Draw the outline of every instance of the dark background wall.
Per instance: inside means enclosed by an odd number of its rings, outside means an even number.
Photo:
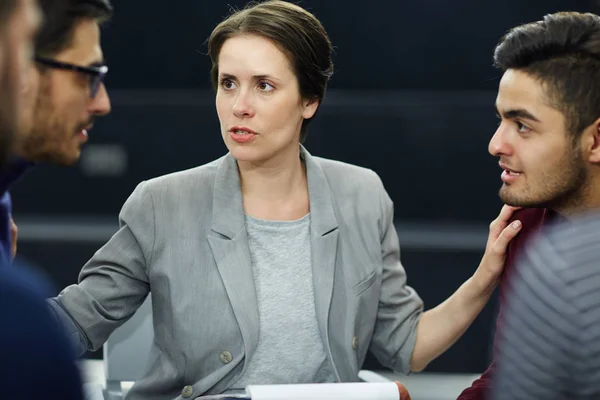
[[[320,17],[336,47],[336,72],[318,118],[312,124],[306,146],[311,153],[372,168],[380,175],[395,204],[397,225],[410,284],[418,290],[429,308],[439,304],[475,271],[483,252],[489,223],[502,206],[497,198],[500,171],[496,160],[487,154],[487,144],[496,127],[494,104],[500,73],[492,67],[492,51],[499,38],[512,26],[541,18],[546,13],[563,10],[600,12],[598,1],[518,0],[496,1],[457,0],[402,1],[309,0],[300,3]],[[169,2],[148,0],[116,2],[116,16],[104,31],[103,46],[110,68],[107,84],[113,103],[113,114],[97,122],[79,165],[69,169],[47,166],[36,167],[14,187],[15,217],[21,229],[19,248],[21,256],[40,265],[59,289],[76,281],[79,269],[116,229],[118,210],[137,183],[148,178],[208,162],[224,154],[209,78],[210,65],[204,43],[213,28],[228,12],[228,5],[243,6],[243,1],[178,0]],[[430,366],[429,371],[478,372],[487,367],[495,308],[494,299],[457,344]]]

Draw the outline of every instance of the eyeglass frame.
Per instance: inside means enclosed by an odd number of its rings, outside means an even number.
[[[53,68],[72,71],[85,74],[91,77],[90,86],[91,98],[94,99],[104,81],[106,75],[109,69],[107,65],[91,66],[82,66],[58,61],[48,58],[37,56],[33,59],[40,64]]]

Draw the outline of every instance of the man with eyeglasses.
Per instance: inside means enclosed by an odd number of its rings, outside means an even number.
[[[0,399],[11,399],[30,400],[46,398],[68,400],[83,400],[82,381],[73,350],[66,334],[46,305],[45,298],[52,294],[47,282],[27,266],[20,264],[14,267],[5,266],[9,262],[0,258]],[[20,94],[21,82],[25,81],[33,66],[33,40],[41,21],[37,0],[0,0],[0,165],[4,166],[11,151],[15,137],[19,130],[19,116],[23,109],[23,102]]]
[[[26,106],[21,118],[22,132],[18,135],[14,157],[0,177],[0,257],[11,260],[16,252],[17,228],[12,219],[9,187],[34,163],[45,162],[68,166],[78,161],[82,146],[88,139],[88,134],[93,126],[96,117],[107,115],[111,109],[110,100],[103,82],[109,68],[104,63],[100,40],[100,25],[112,17],[112,7],[109,0],[40,0],[44,23],[35,40],[35,65],[24,85],[22,92]]]

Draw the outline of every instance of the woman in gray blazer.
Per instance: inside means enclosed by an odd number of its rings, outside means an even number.
[[[312,14],[291,3],[270,0],[232,14],[215,28],[208,42],[221,133],[229,152],[224,157],[202,166],[140,183],[120,212],[120,229],[82,269],[78,284],[68,287],[50,303],[53,310],[62,318],[78,344],[80,353],[100,348],[114,329],[124,323],[152,291],[155,340],[146,376],[135,384],[127,397],[137,400],[179,399],[238,390],[252,384],[354,381],[369,349],[382,364],[402,373],[421,370],[456,341],[485,305],[501,273],[506,244],[519,231],[505,226],[512,210],[506,207],[491,227],[488,248],[476,273],[442,304],[424,313],[422,300],[406,282],[406,275],[400,261],[398,239],[393,222],[393,205],[379,177],[372,170],[312,156],[301,144],[320,104],[333,69],[331,43],[322,25]]]

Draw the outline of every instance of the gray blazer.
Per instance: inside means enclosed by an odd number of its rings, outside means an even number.
[[[236,159],[229,154],[206,165],[141,182],[124,205],[119,217],[120,229],[91,259],[82,269],[78,284],[67,287],[50,303],[79,345],[79,353],[99,349],[111,333],[134,313],[151,290],[155,339],[148,373],[131,388],[129,398],[137,400],[182,399],[181,392],[186,385],[193,386],[192,398],[202,394],[219,393],[229,388],[243,372],[245,356],[251,356],[258,345],[259,318]],[[407,374],[416,338],[416,326],[423,309],[422,299],[406,283],[406,274],[400,262],[398,238],[393,223],[393,205],[379,177],[371,170],[312,156],[302,146],[300,150],[307,169],[311,216],[311,246],[315,301],[320,334],[339,381],[355,381],[369,349],[383,365]]]

